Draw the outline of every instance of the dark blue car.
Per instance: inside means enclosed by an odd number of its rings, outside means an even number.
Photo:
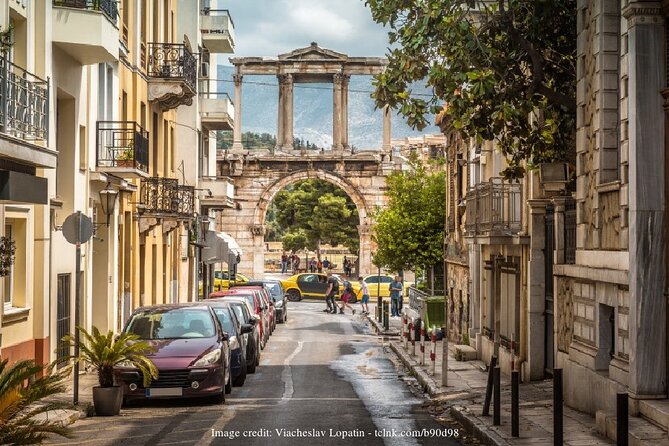
[[[243,324],[237,318],[229,303],[211,301],[206,303],[212,307],[223,329],[229,335],[229,344],[231,355],[230,367],[231,371],[232,383],[235,386],[242,386],[245,381],[247,373],[247,367],[246,354],[247,348],[244,334],[249,333],[253,330],[253,326],[249,324]]]

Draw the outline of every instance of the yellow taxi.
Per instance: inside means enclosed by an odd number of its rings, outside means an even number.
[[[290,301],[299,301],[306,297],[325,298],[328,286],[327,283],[327,275],[322,273],[302,273],[290,277],[284,280],[281,280],[281,284]],[[353,299],[348,302],[354,303],[361,297],[360,290],[360,283],[350,280],[354,293]],[[339,287],[338,298],[340,298],[344,289],[344,282],[346,279],[336,274],[332,274],[339,283]]]
[[[229,277],[227,271],[215,271],[214,274],[213,292],[219,291],[226,290],[230,288],[230,282]],[[249,282],[250,278],[240,273],[237,272],[235,282],[238,283],[242,283]],[[200,282],[199,292],[202,293],[202,283]]]
[[[378,298],[379,294],[383,298],[390,298],[390,284],[393,280],[394,276],[386,274],[373,274],[364,277],[363,280],[367,285],[370,294],[370,298]],[[403,296],[408,296],[408,288],[414,284],[413,282],[403,281]],[[359,299],[362,296],[358,296]]]

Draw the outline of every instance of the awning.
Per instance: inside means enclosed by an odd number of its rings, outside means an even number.
[[[206,247],[202,251],[202,261],[206,263],[221,263],[236,264],[238,256],[241,257],[242,251],[235,239],[228,234],[223,232],[207,231],[205,242]]]

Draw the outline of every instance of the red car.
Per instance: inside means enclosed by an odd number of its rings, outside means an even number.
[[[230,354],[228,334],[224,332],[212,309],[208,305],[198,304],[178,305],[160,305],[138,308],[130,317],[123,331],[138,335],[140,339],[148,342],[156,351],[148,356],[156,366],[159,373],[158,379],[151,382],[148,387],[144,387],[141,373],[134,367],[121,364],[114,367],[115,381],[122,386],[124,401],[129,401],[134,399],[209,396],[220,402],[225,402],[225,394],[231,392]]]
[[[264,348],[269,337],[271,328],[271,321],[269,315],[269,307],[263,296],[263,291],[262,287],[246,287],[242,289],[234,288],[216,292],[210,294],[208,298],[224,298],[227,296],[243,296],[248,302],[260,320],[261,349]]]

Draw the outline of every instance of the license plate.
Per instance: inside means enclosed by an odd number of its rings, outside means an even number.
[[[182,388],[147,388],[145,391],[145,396],[148,397],[171,396],[182,396],[183,394]]]

